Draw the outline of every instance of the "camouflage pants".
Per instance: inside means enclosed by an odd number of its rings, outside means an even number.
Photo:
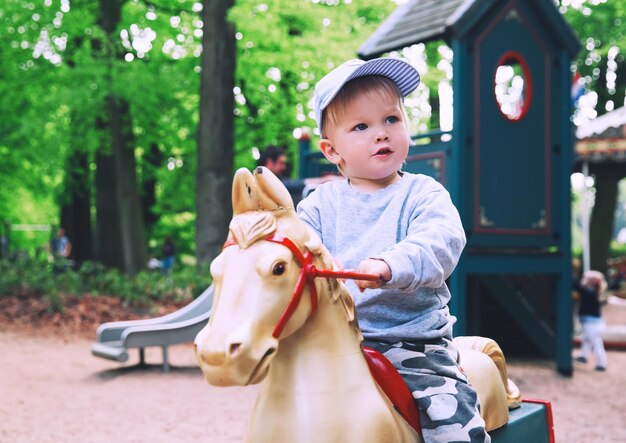
[[[364,340],[363,345],[378,350],[396,367],[411,391],[420,412],[420,420],[425,443],[438,442],[456,442],[487,443],[491,440],[484,428],[484,422],[479,413],[479,402],[476,393],[457,364],[458,351],[451,341],[444,339],[438,344],[400,342],[391,344]]]

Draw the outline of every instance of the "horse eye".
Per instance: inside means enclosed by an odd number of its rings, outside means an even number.
[[[280,262],[276,264],[275,264],[272,270],[273,275],[280,276],[278,275],[282,275],[285,272],[286,268],[285,263]]]

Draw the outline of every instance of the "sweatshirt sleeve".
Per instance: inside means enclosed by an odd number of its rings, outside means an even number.
[[[444,188],[440,187],[427,193],[420,198],[413,209],[409,223],[408,230],[405,238],[375,258],[384,260],[390,267],[392,274],[391,280],[384,287],[411,292],[422,286],[433,288],[440,288],[453,271],[457,264],[466,242],[466,238],[459,214],[448,193]]]

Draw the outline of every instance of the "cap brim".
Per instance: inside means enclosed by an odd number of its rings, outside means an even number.
[[[400,92],[403,97],[408,95],[416,89],[420,82],[420,76],[417,70],[408,63],[402,60],[390,58],[379,58],[370,60],[355,70],[348,78],[345,83],[356,78],[371,75],[380,75],[390,78],[397,85]]]
[[[336,96],[344,85],[348,82],[357,78],[366,76],[375,75],[385,76],[393,81],[397,86],[402,97],[405,97],[410,94],[416,89],[420,82],[420,76],[417,70],[410,64],[402,60],[390,58],[378,58],[367,61],[356,69],[346,77],[344,81],[336,85],[333,93],[326,96],[319,107],[319,117],[321,120],[321,114],[324,110]],[[321,121],[317,121],[318,125],[321,130]]]

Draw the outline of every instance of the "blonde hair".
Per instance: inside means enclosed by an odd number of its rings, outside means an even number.
[[[325,109],[322,114],[322,136],[324,139],[328,127],[336,124],[344,118],[348,107],[357,96],[364,95],[378,99],[391,100],[397,100],[401,109],[405,123],[408,127],[408,121],[404,107],[402,96],[396,84],[392,80],[387,77],[376,75],[370,75],[356,78],[346,83]]]
[[[606,280],[604,276],[601,272],[594,270],[589,270],[584,273],[581,282],[583,286],[591,287],[595,287],[601,296],[605,292],[607,288],[607,284]]]

